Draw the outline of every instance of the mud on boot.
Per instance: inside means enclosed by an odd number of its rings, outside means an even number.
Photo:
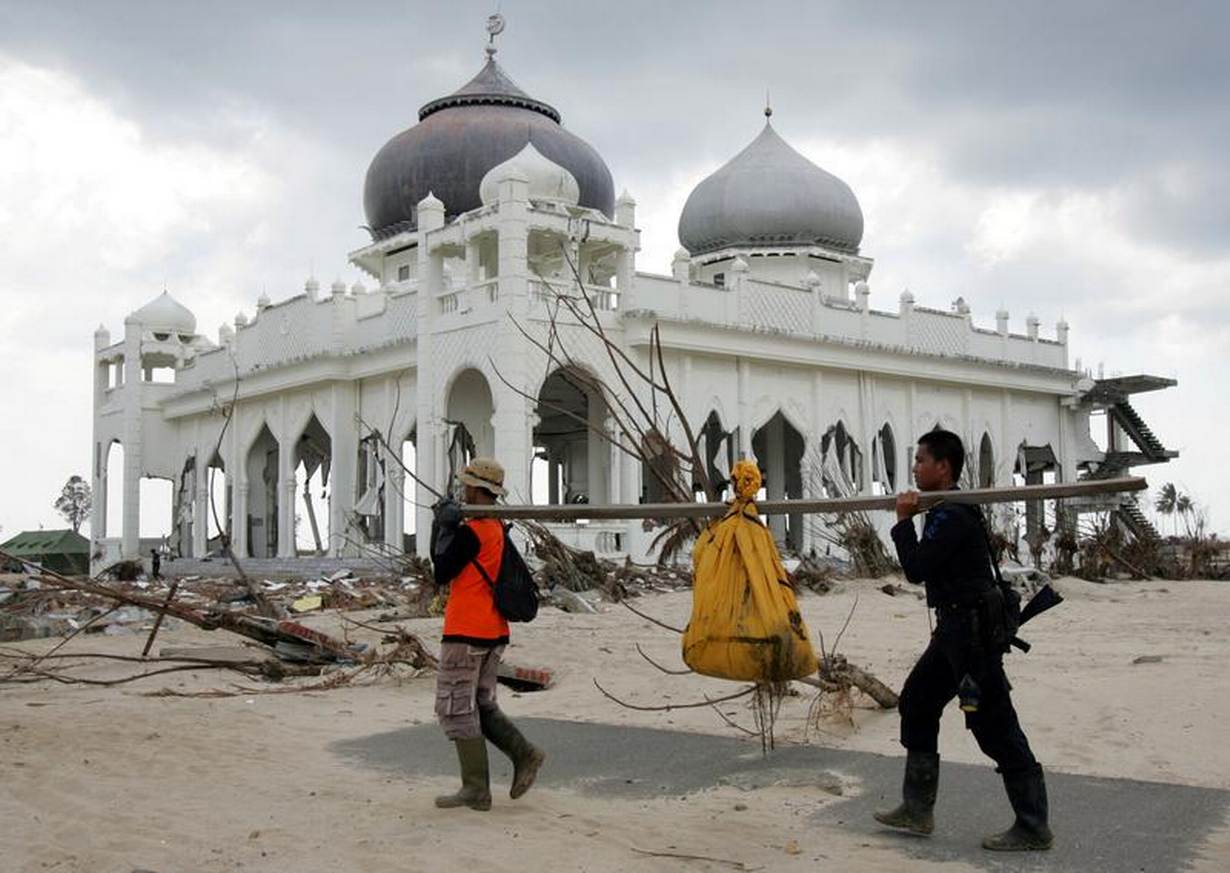
[[[984,848],[993,851],[1037,851],[1051,849],[1054,838],[1048,824],[1048,801],[1044,778],[1040,766],[1036,771],[1003,777],[1005,787],[1016,817],[1014,824],[1006,831],[985,838],[982,843]]]
[[[936,753],[908,751],[902,792],[903,801],[896,809],[874,812],[874,818],[883,825],[923,835],[931,834],[935,826],[933,812],[937,794],[940,756]]]
[[[488,758],[485,738],[481,736],[454,740],[461,770],[462,785],[459,791],[453,794],[435,797],[435,806],[439,808],[454,808],[465,807],[478,811],[489,811],[492,805],[489,781]]]
[[[513,762],[514,774],[509,796],[515,800],[525,794],[533,784],[546,756],[544,752],[529,742],[501,710],[495,707],[480,707],[479,713],[483,734]]]

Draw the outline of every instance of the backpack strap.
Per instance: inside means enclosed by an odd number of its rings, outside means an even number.
[[[979,527],[983,535],[984,542],[986,546],[989,560],[992,567],[996,583],[1002,588],[1005,584],[990,536],[988,524],[985,516],[979,507],[970,505],[970,511],[974,513],[978,520]]]
[[[470,561],[483,578],[492,589],[495,589],[495,584],[489,575],[476,558],[475,558]]]
[[[495,583],[485,569],[479,562],[477,556],[470,561],[478,571],[482,577],[493,590],[495,589]],[[504,546],[507,547],[507,537],[512,524],[502,525],[505,539]],[[480,552],[481,550],[481,541],[480,543]]]

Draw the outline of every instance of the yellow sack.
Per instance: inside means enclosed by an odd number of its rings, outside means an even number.
[[[683,661],[697,673],[721,678],[767,682],[783,681],[816,673],[818,665],[807,630],[770,531],[760,522],[753,499],[761,485],[761,475],[754,462],[738,461],[731,473],[737,495],[727,516],[713,523],[701,534],[693,550],[694,592],[692,616],[683,638]]]

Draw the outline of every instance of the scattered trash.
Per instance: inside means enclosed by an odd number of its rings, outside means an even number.
[[[308,612],[318,610],[323,607],[323,597],[320,595],[312,595],[299,598],[293,601],[290,608],[293,612],[300,613]]]
[[[521,667],[507,662],[500,662],[497,672],[497,681],[517,691],[539,691],[548,689],[553,684],[554,675],[552,670],[546,669]]]

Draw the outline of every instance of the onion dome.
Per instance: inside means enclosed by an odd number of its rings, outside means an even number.
[[[561,126],[558,110],[524,93],[494,60],[494,50],[489,50],[487,63],[474,79],[453,93],[427,103],[419,111],[420,123],[394,136],[377,154],[368,169],[364,190],[364,204],[368,227],[377,239],[417,226],[416,204],[430,192],[444,203],[446,220],[482,205],[480,186],[489,170],[519,154],[530,141],[543,158],[569,171],[579,189],[578,204],[613,216],[614,190],[609,169],[593,147]]]
[[[498,200],[499,183],[513,173],[521,173],[528,182],[530,199],[577,206],[580,196],[578,181],[568,170],[544,157],[531,142],[513,157],[493,168],[485,174],[480,183],[480,199],[484,205]]]
[[[815,245],[856,254],[863,234],[863,216],[856,197],[845,182],[812,163],[783,140],[767,121],[763,130],[747,147],[693,189],[681,213],[678,231],[681,244],[694,256],[732,247]]]
[[[153,332],[187,335],[196,334],[196,319],[192,312],[164,291],[156,298],[131,314],[129,318],[139,323],[146,329]]]

